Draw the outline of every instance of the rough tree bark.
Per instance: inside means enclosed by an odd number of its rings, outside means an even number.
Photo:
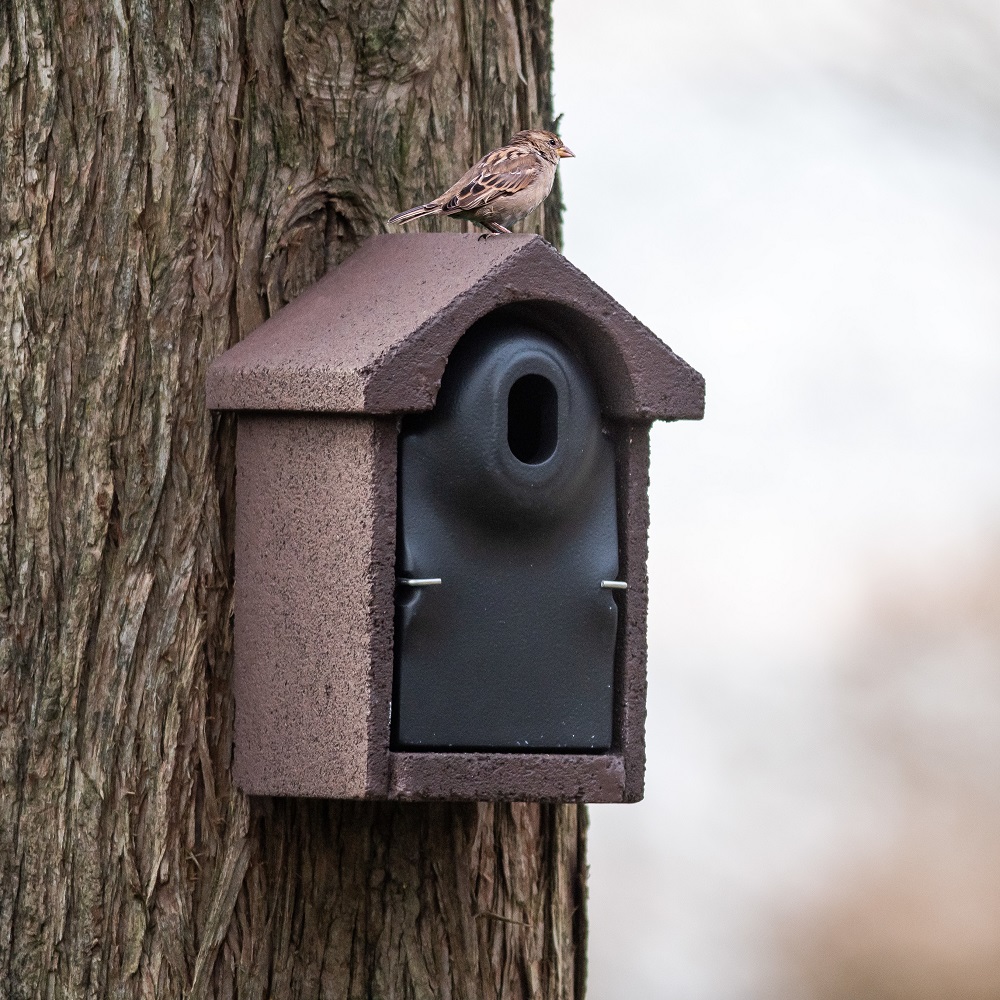
[[[394,211],[435,193],[473,158],[518,128],[551,123],[548,0],[9,0],[0,13],[0,998],[74,998],[577,998],[582,996],[584,813],[576,807],[516,805],[394,805],[246,799],[230,782],[234,428],[205,411],[203,381],[209,362],[317,278]],[[558,242],[556,200],[526,224]]]

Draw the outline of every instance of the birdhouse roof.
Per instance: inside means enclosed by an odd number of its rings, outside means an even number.
[[[482,240],[475,234],[413,234],[377,235],[213,363],[207,377],[208,404],[212,409],[303,411],[386,415],[432,409],[449,355],[460,337],[478,320],[501,309],[559,338],[579,352],[595,375],[604,413],[623,419],[699,419],[704,413],[704,379],[656,336],[538,235],[500,236]]]

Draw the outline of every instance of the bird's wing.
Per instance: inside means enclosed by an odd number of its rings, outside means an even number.
[[[537,155],[521,147],[507,147],[496,150],[479,161],[455,184],[436,200],[443,214],[450,215],[478,210],[499,198],[518,193],[533,184],[541,174],[542,162]]]

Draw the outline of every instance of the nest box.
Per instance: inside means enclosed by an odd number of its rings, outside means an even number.
[[[701,418],[703,378],[539,236],[378,235],[213,364],[208,375],[208,405],[237,413],[235,632],[235,778],[251,794],[341,798],[632,801],[642,797],[644,763],[648,437],[651,421]]]

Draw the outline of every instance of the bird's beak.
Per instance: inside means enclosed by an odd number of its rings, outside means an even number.
[[[576,156],[569,148],[565,146],[561,146],[558,150],[558,154],[560,158],[568,158]]]

